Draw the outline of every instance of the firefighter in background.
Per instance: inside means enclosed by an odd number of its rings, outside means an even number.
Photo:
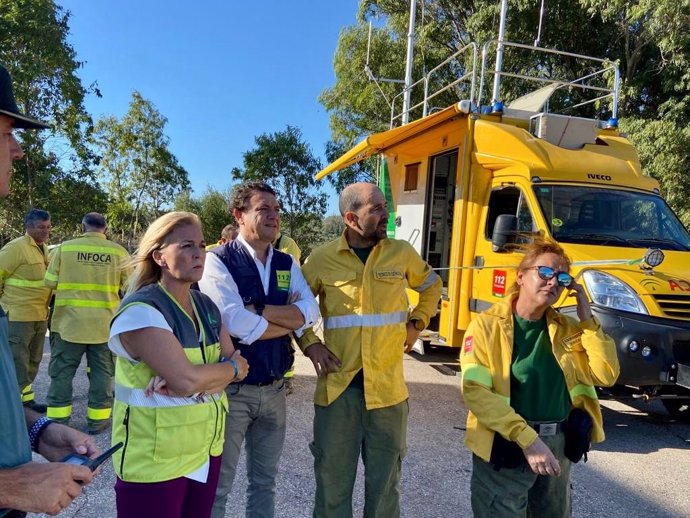
[[[236,224],[231,223],[227,225],[223,228],[221,232],[221,236],[217,243],[214,243],[206,246],[206,252],[216,247],[226,243],[232,241],[237,238],[238,232],[238,228]]]
[[[90,383],[87,414],[88,433],[98,433],[107,427],[112,405],[112,380],[114,372],[113,357],[107,345],[110,322],[120,302],[120,294],[127,282],[123,266],[129,255],[123,247],[107,239],[105,218],[99,213],[87,213],[82,220],[83,235],[76,239],[63,242],[53,253],[45,278],[45,284],[55,290],[55,307],[51,327],[54,337],[49,370],[51,381],[47,398],[47,417],[66,423],[70,419],[72,407],[72,381],[83,355],[86,354]]]
[[[278,250],[292,256],[299,266],[301,259],[301,250],[295,241],[290,237],[285,235],[279,230],[278,236],[273,243],[273,247]],[[294,360],[289,370],[284,374],[284,379],[286,391],[286,395],[292,394],[293,390],[294,366]],[[294,347],[294,340],[293,343],[293,349]]]
[[[26,234],[7,243],[0,253],[0,302],[9,318],[9,341],[13,356],[23,404],[36,412],[46,413],[46,405],[36,403],[32,384],[36,376],[42,358],[47,327],[48,307],[51,290],[44,285],[43,280],[48,263],[48,251],[46,245],[51,229],[50,214],[44,210],[32,209],[26,215],[24,219]]]
[[[276,239],[273,244],[274,248],[290,255],[296,260],[298,264],[301,264],[301,251],[298,245],[293,239],[279,231],[278,237]]]

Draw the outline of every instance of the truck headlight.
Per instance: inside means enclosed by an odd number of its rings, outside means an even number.
[[[608,308],[643,314],[649,314],[637,293],[626,284],[612,275],[600,271],[592,270],[588,270],[583,273],[583,278],[594,303]]]

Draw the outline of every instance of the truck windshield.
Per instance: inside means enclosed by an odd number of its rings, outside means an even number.
[[[637,248],[650,247],[666,250],[690,250],[690,235],[663,199],[655,195],[631,191],[589,187],[541,184],[534,186],[535,193],[552,235],[557,241],[567,243],[579,243]]]

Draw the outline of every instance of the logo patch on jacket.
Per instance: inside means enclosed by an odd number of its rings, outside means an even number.
[[[376,270],[374,273],[375,278],[378,280],[390,280],[392,279],[401,280],[405,277],[402,271],[394,270]]]
[[[564,348],[569,351],[573,348],[573,346],[581,344],[581,340],[582,332],[578,332],[570,336],[561,339],[561,342]]]
[[[464,354],[468,354],[472,353],[473,349],[473,338],[474,337],[470,336],[465,338],[464,343],[463,350]]]
[[[81,263],[87,263],[108,264],[112,263],[112,255],[108,253],[100,253],[77,251],[77,261]]]
[[[276,270],[277,282],[277,289],[281,291],[288,291],[290,286],[291,273],[290,270]]]

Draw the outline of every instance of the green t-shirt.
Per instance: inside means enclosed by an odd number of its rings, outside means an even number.
[[[511,405],[525,420],[546,422],[559,421],[566,419],[570,411],[571,404],[563,373],[553,353],[545,318],[535,322],[523,319],[514,314],[514,334],[511,371]]]

